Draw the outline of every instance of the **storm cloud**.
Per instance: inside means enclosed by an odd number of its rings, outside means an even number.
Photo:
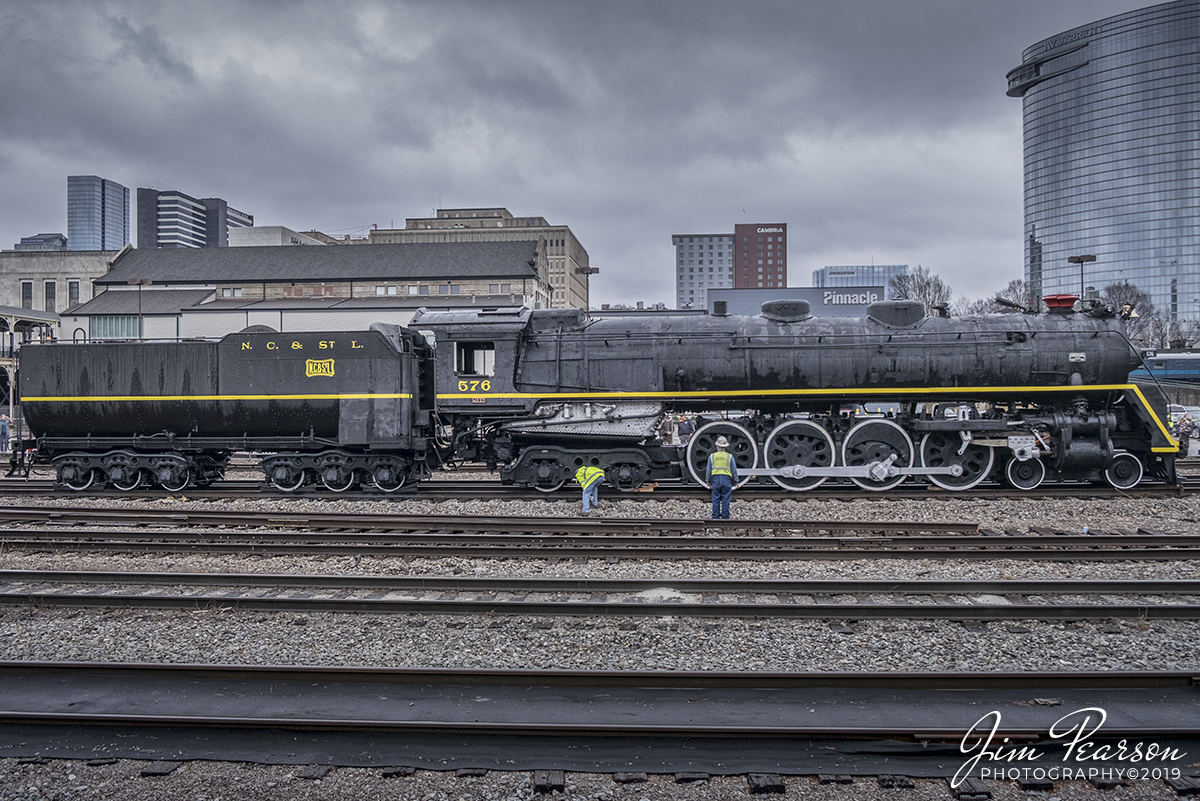
[[[569,0],[390,2],[69,2],[8,0],[0,15],[0,248],[36,232],[65,230],[66,175],[97,174],[124,184],[222,197],[263,224],[357,235],[446,207],[498,206],[572,227],[601,273],[593,277],[591,302],[674,301],[672,233],[730,232],[737,222],[788,222],[791,285],[807,286],[811,270],[830,264],[923,263],[968,298],[990,294],[1022,274],[1021,102],[1005,96],[1005,73],[1019,63],[1023,48],[1061,31],[1143,5],[1109,0],[970,2],[959,0],[853,0],[818,2],[592,2]]]

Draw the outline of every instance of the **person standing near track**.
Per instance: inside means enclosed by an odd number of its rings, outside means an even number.
[[[664,445],[670,445],[672,440],[674,425],[671,417],[668,413],[664,418],[659,427],[660,439]]]
[[[706,484],[711,489],[712,509],[712,519],[729,519],[731,493],[738,480],[737,466],[733,456],[727,452],[729,441],[725,436],[720,436],[716,441],[717,450],[709,455],[706,471]]]
[[[604,471],[599,467],[584,465],[578,469],[575,475],[575,479],[582,488],[582,513],[585,515],[589,514],[591,505],[597,507],[599,503],[598,490],[605,477]]]
[[[689,444],[690,440],[696,429],[695,424],[685,415],[681,417],[677,429],[681,444],[685,446]]]

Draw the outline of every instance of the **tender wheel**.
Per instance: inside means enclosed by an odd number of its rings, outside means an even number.
[[[1123,490],[1132,488],[1138,484],[1144,475],[1144,467],[1140,459],[1127,451],[1118,451],[1114,456],[1113,462],[1104,472],[1105,479],[1112,487]]]
[[[160,486],[164,489],[170,492],[179,492],[186,488],[189,484],[191,471],[185,468],[166,480],[160,480]]]
[[[923,437],[921,443],[921,462],[924,467],[945,467],[957,464],[963,468],[962,475],[929,475],[929,480],[937,486],[950,490],[965,490],[975,487],[989,475],[994,463],[994,451],[992,447],[970,444],[961,455],[958,450],[962,447],[962,439],[954,432],[932,432]]]
[[[376,468],[372,476],[372,485],[381,492],[388,493],[393,493],[401,489],[406,482],[406,477],[404,473],[391,466],[381,466]]]
[[[1030,459],[1023,461],[1013,459],[1008,462],[1005,471],[1007,480],[1013,487],[1023,490],[1032,490],[1039,486],[1045,478],[1047,473],[1045,465],[1038,459]]]
[[[143,475],[142,471],[136,469],[132,470],[126,469],[123,475],[116,477],[110,475],[109,480],[113,487],[119,491],[126,492],[134,490],[141,486],[143,479]]]
[[[295,492],[304,486],[306,477],[303,470],[299,470],[281,469],[274,472],[271,477],[270,482],[273,487],[279,491],[284,492]]]
[[[717,421],[703,426],[694,433],[687,447],[687,463],[690,474],[697,483],[704,485],[709,455],[717,450],[716,441],[718,437],[724,436],[731,442],[727,451],[731,454],[740,468],[752,468],[758,464],[758,446],[750,432],[740,425],[726,421]],[[748,476],[738,483],[739,488],[750,480]]]
[[[872,466],[880,475],[871,478],[851,477],[852,481],[860,487],[873,491],[882,491],[894,488],[905,480],[906,475],[887,476],[887,466],[898,468],[912,467],[913,463],[914,449],[911,438],[898,424],[889,420],[870,419],[857,424],[846,434],[842,444],[842,464],[849,467]]]
[[[537,491],[545,493],[552,493],[557,491],[563,487],[566,483],[566,479],[562,479],[556,483],[549,485],[544,485],[536,484],[532,487]]]
[[[63,477],[60,482],[68,489],[74,491],[84,491],[91,487],[96,478],[96,470],[90,469],[81,471],[76,468],[70,468],[71,473],[70,477]],[[68,473],[65,469],[64,474]]]
[[[355,474],[351,469],[346,471],[331,471],[333,475],[326,474],[322,475],[321,481],[323,486],[333,492],[339,493],[348,491],[354,487],[357,482]]]
[[[787,422],[775,428],[768,437],[764,447],[764,463],[767,468],[776,469],[792,466],[813,467],[830,467],[834,464],[836,453],[834,441],[824,428],[810,421],[802,420]],[[819,486],[827,480],[828,476],[815,476],[794,478],[772,475],[770,479],[783,488],[793,491],[805,491]]]

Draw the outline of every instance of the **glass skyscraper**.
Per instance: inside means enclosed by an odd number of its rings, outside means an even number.
[[[1127,282],[1150,294],[1157,309],[1178,320],[1200,320],[1200,139],[1200,0],[1178,0],[1089,23],[1039,42],[1024,51],[1021,65],[1008,73],[1008,95],[1023,98],[1025,243],[1025,278],[1038,295],[1081,292],[1081,264],[1068,262],[1069,256],[1096,256],[1096,261],[1083,263],[1082,285],[1102,292],[1107,284]]]
[[[129,189],[120,184],[95,176],[68,176],[67,181],[67,248],[72,251],[120,250],[129,240],[130,206]]]

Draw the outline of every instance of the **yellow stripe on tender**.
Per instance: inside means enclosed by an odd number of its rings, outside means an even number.
[[[705,391],[627,392],[614,391],[598,392],[495,393],[450,393],[437,395],[438,400],[487,398],[510,399],[538,399],[550,401],[569,400],[614,399],[632,400],[649,399],[674,399],[790,397],[841,395],[894,397],[902,395],[1044,393],[1077,393],[1081,391],[1131,391],[1168,441],[1176,446],[1151,448],[1153,452],[1169,453],[1178,450],[1178,441],[1170,433],[1168,428],[1153,410],[1139,387],[1133,383],[1108,385],[1026,386],[1004,387],[923,387],[901,388],[822,389],[718,390]]]
[[[107,402],[111,401],[134,402],[165,401],[249,401],[272,400],[329,400],[352,399],[405,399],[413,397],[411,393],[349,393],[345,394],[306,394],[284,395],[271,394],[255,395],[199,395],[177,396],[156,395],[148,396],[23,396],[20,402]]]

